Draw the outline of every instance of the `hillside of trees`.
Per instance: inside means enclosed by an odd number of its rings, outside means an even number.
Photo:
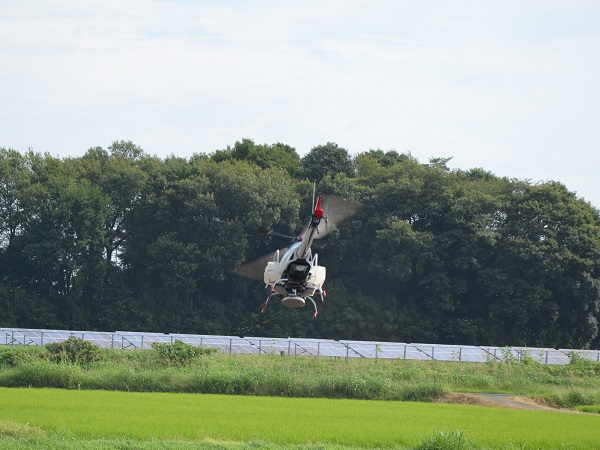
[[[0,148],[0,326],[90,330],[130,330],[251,336],[308,337],[391,341],[578,348],[599,347],[598,323],[600,304],[600,212],[558,182],[538,182],[498,177],[484,169],[450,170],[447,159],[434,158],[424,164],[409,154],[372,150],[353,156],[332,142],[314,148],[303,157],[286,144],[261,145],[246,138],[225,149],[186,158],[150,156],[132,142],[118,141],[106,148],[90,148],[83,157],[59,159],[50,155]],[[267,293],[262,283],[235,276],[234,270],[243,263],[290,243],[264,234],[267,230],[298,234],[310,218],[313,180],[320,194],[337,194],[364,205],[361,211],[320,242],[319,262],[327,267],[327,300],[317,320],[313,320],[310,309],[290,310],[273,301],[264,315],[259,312]]]

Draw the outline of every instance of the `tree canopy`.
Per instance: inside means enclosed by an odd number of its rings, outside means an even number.
[[[539,182],[497,177],[484,169],[450,170],[446,158],[432,158],[427,164],[395,151],[370,150],[353,156],[333,142],[314,147],[302,159],[294,148],[282,143],[260,144],[245,138],[226,149],[185,159],[172,156],[164,159],[148,155],[129,140],[89,149],[83,157],[59,159],[46,154],[0,148],[0,326],[79,329],[132,330],[218,334],[286,336],[489,345],[520,345],[583,348],[599,345],[600,293],[600,212],[557,181]],[[271,229],[286,234],[300,233],[309,216],[313,181],[319,193],[340,195],[363,205],[360,213],[347,220],[317,248],[320,263],[328,267],[327,298],[323,312],[313,321],[308,311],[289,310],[275,304],[262,316],[259,311],[266,294],[262,283],[235,276],[238,265],[289,244],[265,233]]]

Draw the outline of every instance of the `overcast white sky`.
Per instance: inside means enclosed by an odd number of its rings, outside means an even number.
[[[65,0],[3,0],[0,12],[0,147],[47,152],[59,157],[82,156],[90,146],[108,147],[114,140],[131,140],[149,153],[164,157],[173,154],[181,157],[222,149],[246,137],[268,144],[280,142],[294,146],[301,156],[317,145],[334,142],[355,154],[371,149],[409,151],[423,163],[431,157],[452,157],[451,167],[464,169],[481,167],[498,175],[538,181],[557,179],[599,208],[600,124],[600,1],[505,0],[497,1],[273,0],[255,1]]]

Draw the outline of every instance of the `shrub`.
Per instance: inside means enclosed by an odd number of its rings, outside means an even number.
[[[81,365],[85,365],[97,360],[101,359],[100,350],[98,346],[75,336],[71,336],[65,342],[45,344],[45,348],[51,361],[59,363],[63,362],[67,362]]]
[[[24,352],[19,349],[10,348],[6,350],[0,350],[0,368],[13,367],[25,362],[32,360],[28,353]]]
[[[513,349],[510,347],[501,347],[500,349],[502,356],[502,361],[507,364],[512,365],[518,364],[518,360],[513,353]]]
[[[187,344],[180,340],[175,340],[173,344],[154,342],[151,345],[156,352],[159,358],[163,364],[177,366],[184,366],[189,365],[196,361],[203,355],[209,355],[217,352],[217,349],[202,347],[198,347]]]
[[[423,439],[416,448],[416,450],[468,450],[476,448],[473,442],[464,437],[463,431],[440,431],[432,435]]]
[[[568,354],[570,359],[569,366],[573,373],[584,376],[585,375],[596,375],[600,374],[600,363],[593,361],[582,356],[578,353],[573,351]]]

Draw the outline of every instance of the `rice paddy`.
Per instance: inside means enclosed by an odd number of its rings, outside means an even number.
[[[40,434],[51,440],[66,435],[83,442],[122,442],[186,445],[191,443],[222,446],[217,448],[243,448],[247,446],[294,448],[311,445],[323,448],[334,446],[350,448],[416,448],[429,436],[446,431],[460,432],[476,448],[560,448],[591,449],[600,446],[600,415],[568,414],[556,412],[515,410],[461,405],[367,400],[321,399],[162,393],[145,393],[48,389],[14,389],[0,388],[0,424],[12,424],[13,433],[1,432],[0,444],[11,441],[15,446],[26,432],[14,432],[20,426],[35,430],[38,434],[28,437],[30,443],[41,439]]]
[[[567,366],[547,366],[534,362],[477,364],[450,362],[389,360],[371,361],[347,361],[324,358],[288,358],[277,355],[249,356],[205,355],[184,363],[161,359],[157,351],[103,351],[94,359],[84,362],[59,359],[44,348],[0,348],[0,404],[0,449],[85,449],[108,448],[131,449],[301,449],[305,450],[370,448],[395,449],[600,449],[600,363],[576,360]],[[518,394],[528,401],[538,401],[551,406],[570,409],[572,413],[552,411],[530,411],[467,405],[435,403],[439,398],[471,398],[463,392],[505,393]]]

